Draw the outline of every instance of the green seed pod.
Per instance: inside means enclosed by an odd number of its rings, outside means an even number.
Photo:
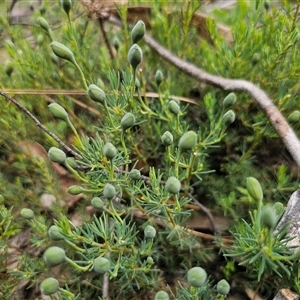
[[[42,45],[44,41],[44,35],[40,34],[39,34],[37,38],[37,42],[39,46],[43,46]]]
[[[294,111],[288,116],[287,120],[291,123],[295,123],[299,121],[300,119],[300,111],[296,110]]]
[[[137,43],[138,42],[142,39],[144,35],[146,30],[145,23],[142,21],[140,19],[132,29],[131,32],[131,39],[133,44]]]
[[[96,102],[102,103],[103,104],[106,100],[106,96],[103,90],[98,87],[98,86],[94,84],[90,84],[92,85],[89,85],[88,92],[89,97]]]
[[[59,288],[59,283],[57,279],[50,277],[42,281],[41,285],[40,286],[40,290],[43,295],[47,295],[49,296],[57,292]]]
[[[195,146],[197,142],[197,134],[193,131],[188,131],[181,137],[179,141],[178,146],[181,152],[187,151],[190,150],[195,147]]]
[[[235,114],[232,110],[228,110],[223,116],[223,122],[225,126],[227,126],[232,123],[234,122],[235,118]]]
[[[230,290],[230,286],[228,282],[224,279],[220,280],[217,284],[217,290],[218,294],[225,295],[227,295],[228,294]]]
[[[60,0],[60,4],[67,15],[69,18],[69,14],[72,7],[72,1],[70,0]]]
[[[55,147],[51,147],[48,152],[48,156],[51,161],[62,164],[63,163],[64,163],[66,159],[66,155],[63,151],[58,148]]]
[[[74,56],[72,52],[69,48],[62,44],[56,41],[55,41],[50,44],[52,50],[55,54],[57,56],[62,59],[66,60],[76,65],[76,61]]]
[[[110,262],[107,258],[99,256],[94,260],[93,265],[95,272],[100,274],[104,274],[110,270]]]
[[[136,69],[139,64],[141,63],[143,56],[141,48],[136,44],[133,44],[129,50],[128,55],[128,61],[134,70],[135,69]]]
[[[68,193],[73,195],[77,195],[85,191],[81,186],[77,185],[72,185],[74,186],[70,186],[67,191],[68,191]]]
[[[69,121],[69,117],[68,114],[64,108],[60,105],[56,103],[51,103],[48,107],[50,111],[54,116],[55,117],[59,119],[63,120],[67,122]]]
[[[4,196],[0,194],[0,204],[3,204],[4,202]]]
[[[118,53],[120,46],[120,39],[119,41],[118,37],[114,37],[113,41],[112,42],[113,46],[116,50]]]
[[[236,102],[236,98],[237,100],[235,93],[231,93],[225,97],[223,101],[223,107],[226,109],[231,106],[235,104]]]
[[[64,239],[64,237],[61,233],[59,229],[56,225],[52,225],[48,230],[48,235],[50,239],[55,240],[60,240]]]
[[[50,55],[51,60],[54,64],[58,64],[59,60],[57,56],[52,52]]]
[[[180,112],[180,108],[178,104],[173,100],[171,100],[170,102],[169,100],[168,106],[168,110],[175,115],[176,115]]]
[[[91,203],[94,208],[101,209],[104,205],[104,203],[101,198],[97,197],[94,197],[91,202]]]
[[[12,75],[14,68],[13,63],[11,61],[7,60],[4,66],[4,70],[6,74],[10,77]]]
[[[187,274],[187,280],[189,284],[195,287],[200,287],[204,285],[206,281],[207,277],[207,273],[206,272],[203,268],[199,267],[194,267],[189,270]]]
[[[39,25],[45,32],[49,33],[50,31],[51,30],[49,25],[45,18],[41,17],[40,16],[37,20]]]
[[[247,190],[249,194],[255,201],[260,202],[262,201],[263,197],[263,192],[261,186],[259,182],[256,178],[252,177],[248,177],[246,180],[246,184]]]
[[[78,164],[77,163],[75,159],[73,158],[75,157],[68,157],[66,160],[66,162],[70,167],[74,169],[75,168],[76,168]]]
[[[144,237],[147,239],[153,239],[156,235],[156,230],[153,226],[149,225],[148,224],[144,230]]]
[[[60,264],[66,259],[65,252],[62,248],[55,246],[51,246],[53,247],[49,247],[44,253],[43,258],[45,262],[48,266],[53,267]]]
[[[116,192],[115,187],[111,184],[107,183],[104,188],[103,192],[103,196],[108,199],[110,200],[114,198],[116,196]]]
[[[130,179],[135,180],[139,180],[141,177],[141,173],[140,171],[136,169],[132,169],[129,173],[128,175]]]
[[[135,121],[135,116],[131,113],[126,113],[123,117],[121,121],[121,127],[123,131],[124,131],[129,128],[135,125],[136,119]]]
[[[154,78],[157,86],[160,86],[164,79],[163,74],[160,70],[157,70]]]
[[[104,156],[111,160],[115,157],[117,153],[117,149],[115,147],[112,143],[106,143],[103,148],[103,152]]]
[[[168,192],[172,194],[176,194],[180,191],[181,187],[181,182],[175,177],[173,176],[169,178],[168,179],[166,183],[166,189]]]
[[[160,291],[158,292],[157,292],[154,299],[157,300],[169,300],[169,295],[164,291]]]
[[[34,217],[34,213],[33,210],[32,210],[28,208],[23,208],[20,213],[23,218],[28,219],[32,219]]]
[[[261,225],[271,230],[276,226],[278,220],[276,212],[273,207],[272,205],[268,204],[264,206],[261,212]]]
[[[173,142],[173,135],[168,131],[167,131],[162,135],[161,140],[163,145],[168,146],[172,144]]]

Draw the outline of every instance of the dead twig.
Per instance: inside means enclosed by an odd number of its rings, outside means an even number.
[[[27,115],[33,120],[34,120],[35,124],[39,127],[46,133],[50,136],[62,146],[67,152],[80,159],[82,159],[82,156],[68,146],[63,142],[53,133],[46,128],[34,115],[23,106],[15,99],[11,97],[2,91],[0,89],[0,95],[2,96],[11,102],[15,105],[22,111]]]

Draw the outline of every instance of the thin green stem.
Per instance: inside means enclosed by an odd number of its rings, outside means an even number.
[[[72,168],[68,163],[67,160],[64,163],[64,164],[67,168],[76,178],[85,183],[89,183],[89,180],[86,179],[79,175],[77,171]]]

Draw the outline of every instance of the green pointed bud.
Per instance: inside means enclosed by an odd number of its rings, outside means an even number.
[[[160,86],[164,79],[163,74],[160,70],[157,70],[154,78],[157,86]]]
[[[41,285],[40,286],[40,290],[43,295],[45,295],[49,296],[55,293],[59,290],[59,283],[57,279],[50,277],[42,281]]]
[[[103,148],[103,152],[104,156],[111,160],[115,157],[117,153],[117,149],[115,147],[112,143],[106,143]]]
[[[261,58],[260,54],[256,52],[257,53],[254,53],[251,59],[251,62],[253,66],[257,64],[260,60]]]
[[[100,274],[104,274],[110,270],[110,262],[107,258],[99,256],[99,257],[96,258],[93,263],[93,267],[95,272]]]
[[[67,191],[68,191],[68,193],[73,195],[77,195],[84,192],[86,190],[81,187],[82,186],[76,185],[72,185],[74,186],[70,186]]]
[[[69,117],[68,114],[64,108],[60,105],[56,103],[51,103],[48,107],[50,111],[54,116],[55,117],[59,119],[63,120],[67,122],[69,121]]]
[[[75,159],[73,158],[75,157],[68,157],[66,160],[66,162],[70,167],[74,169],[74,167],[75,169],[78,165]]]
[[[139,180],[141,177],[141,173],[140,171],[136,169],[132,169],[129,173],[128,175],[130,179],[135,180]]]
[[[59,78],[59,76],[57,72],[53,71],[51,74],[51,78],[55,81],[57,81]]]
[[[42,45],[44,42],[44,35],[40,34],[39,34],[37,38],[37,42],[39,46],[43,46]]]
[[[223,101],[223,107],[226,109],[231,106],[235,104],[236,102],[236,98],[237,100],[235,93],[231,93],[225,97]]]
[[[175,115],[176,115],[180,112],[180,108],[178,104],[173,100],[171,100],[170,102],[169,100],[168,106],[168,110]]]
[[[52,52],[50,55],[51,60],[54,64],[58,64],[59,60],[57,56]]]
[[[187,151],[193,149],[195,146],[197,142],[197,134],[193,131],[188,131],[181,137],[179,141],[178,146],[181,152]]]
[[[277,216],[277,221],[279,221],[283,214],[285,210],[285,206],[280,202],[275,202],[272,206]]]
[[[248,177],[246,180],[246,187],[249,194],[255,201],[260,202],[262,201],[263,197],[263,192],[261,186],[259,182],[256,178],[252,177]]]
[[[49,247],[44,253],[43,258],[45,262],[48,266],[53,267],[60,264],[66,259],[65,252],[62,248],[55,246],[51,246],[53,247]]]
[[[60,0],[60,4],[67,15],[69,18],[69,14],[72,7],[72,1],[70,0]]]
[[[137,43],[138,42],[142,39],[144,35],[146,30],[145,23],[142,21],[140,19],[132,29],[131,32],[131,39],[133,44]]]
[[[205,270],[203,268],[199,267],[194,267],[189,270],[187,274],[187,280],[190,285],[196,287],[202,287],[205,283],[207,278],[207,274]]]
[[[0,204],[3,204],[4,202],[4,196],[0,194]]]
[[[41,15],[44,15],[46,11],[46,7],[42,5],[42,6],[39,7],[39,11]]]
[[[114,198],[116,196],[116,192],[115,187],[111,184],[107,183],[104,188],[103,192],[103,196],[108,199],[110,200]]]
[[[161,140],[163,145],[168,146],[172,144],[173,142],[173,135],[168,131],[167,131],[162,135]]]
[[[34,3],[35,2],[31,2],[29,6],[29,7],[32,12],[35,10]]]
[[[294,111],[288,116],[287,120],[291,123],[295,123],[299,121],[300,119],[300,111],[296,110]]]
[[[160,291],[156,293],[155,296],[154,300],[169,300],[169,295],[164,291]]]
[[[62,59],[66,60],[76,65],[77,64],[74,56],[72,52],[69,48],[62,44],[56,41],[55,41],[50,44],[52,50],[55,54],[57,56]]]
[[[275,228],[276,225],[278,220],[277,215],[275,210],[271,204],[268,204],[264,206],[261,212],[261,225],[271,230]]]
[[[230,290],[230,286],[228,282],[224,279],[220,280],[217,284],[217,290],[218,294],[225,295],[227,295],[228,294]]]
[[[13,63],[11,61],[7,60],[4,66],[4,72],[10,77],[12,75],[14,68]]]
[[[91,203],[94,208],[101,209],[104,205],[104,203],[101,198],[97,197],[94,197],[91,202]]]
[[[63,163],[64,163],[66,159],[66,155],[63,151],[58,148],[55,147],[51,147],[48,152],[48,156],[51,161],[62,164]]]
[[[106,96],[103,90],[98,87],[97,85],[93,84],[91,84],[88,89],[88,94],[90,98],[96,102],[103,103],[106,101]]]
[[[169,178],[168,179],[166,182],[166,189],[169,193],[174,194],[176,194],[180,191],[181,187],[181,182],[175,177],[173,176]]]
[[[156,235],[156,230],[153,226],[149,225],[148,224],[144,230],[144,237],[147,239],[153,239]]]
[[[129,128],[135,125],[135,116],[131,113],[126,113],[123,117],[121,121],[121,127],[123,131],[124,131]]]
[[[64,239],[64,237],[61,233],[59,229],[56,225],[52,225],[48,230],[48,235],[50,239],[55,240],[55,241]]]
[[[129,50],[128,55],[128,61],[134,70],[135,68],[136,70],[137,66],[141,63],[143,57],[141,48],[136,44],[133,44]]]
[[[234,122],[235,120],[235,114],[232,110],[228,110],[223,116],[223,122],[225,126],[226,126]]]
[[[20,213],[21,216],[25,219],[30,219],[34,218],[34,214],[33,210],[32,210],[28,208],[23,208]]]
[[[146,262],[150,265],[152,265],[154,262],[153,258],[150,256],[148,256],[146,260]]]
[[[120,39],[119,41],[118,37],[114,37],[113,41],[112,42],[113,46],[116,50],[118,53],[120,46]]]
[[[39,25],[45,32],[49,33],[50,31],[51,30],[49,25],[45,18],[41,17],[40,16],[37,20]]]

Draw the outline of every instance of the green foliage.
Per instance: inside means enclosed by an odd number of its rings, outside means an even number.
[[[73,153],[69,152],[42,131],[36,129],[35,124],[4,99],[0,99],[2,108],[1,129],[0,189],[6,202],[0,206],[2,262],[6,261],[10,239],[25,225],[31,229],[30,244],[40,252],[36,257],[27,249],[19,258],[20,266],[10,272],[2,293],[8,297],[22,280],[29,280],[32,287],[40,287],[41,292],[57,299],[104,298],[108,280],[110,299],[131,299],[166,296],[162,289],[175,299],[225,299],[229,289],[227,281],[214,282],[211,275],[200,284],[191,284],[190,271],[199,268],[210,275],[213,262],[218,259],[222,260],[224,276],[229,283],[236,270],[235,261],[244,266],[254,288],[270,294],[286,285],[299,290],[298,269],[293,249],[287,246],[287,225],[275,234],[274,228],[284,209],[283,203],[299,183],[284,155],[277,157],[282,148],[266,117],[254,107],[252,101],[243,94],[225,93],[198,83],[159,59],[142,41],[146,25],[140,20],[131,32],[127,26],[127,6],[118,5],[117,9],[125,26],[120,30],[108,28],[108,35],[116,52],[111,60],[106,37],[100,35],[97,27],[86,16],[76,17],[81,8],[70,0],[64,0],[52,5],[46,0],[39,9],[34,9],[29,19],[31,26],[12,25],[9,15],[0,17],[0,29],[6,37],[0,43],[6,57],[0,72],[3,76],[0,88],[22,90],[14,96],[62,141],[72,145]],[[252,80],[267,92],[297,130],[297,103],[299,99],[299,24],[296,20],[299,7],[284,1],[282,9],[274,6],[266,10],[261,1],[251,2],[241,1],[230,11],[213,11],[216,21],[207,18],[209,40],[200,38],[193,17],[199,8],[199,1],[175,2],[171,13],[167,1],[152,1],[151,34],[162,44],[179,56],[214,74],[226,77]],[[195,207],[195,200],[230,217],[235,244],[229,247],[223,238],[215,236],[215,245],[204,244],[205,234],[189,228],[188,222]],[[62,164],[76,182],[67,188],[56,177],[47,160],[31,153],[40,144],[44,145],[51,161]],[[57,262],[62,265],[62,275],[55,279],[47,255],[47,249],[60,249],[64,255]],[[217,29],[217,20],[230,24],[234,42],[228,42]],[[75,206],[61,207],[60,200],[67,197],[66,191],[81,200]],[[198,104],[187,104],[169,95],[194,97]],[[56,200],[46,208],[40,199],[45,194],[52,194]],[[58,93],[67,90],[84,90],[78,99],[67,93]],[[34,98],[21,93],[23,89],[40,90]],[[175,288],[165,274],[181,277]],[[72,220],[73,209],[82,219],[77,226]],[[57,90],[55,95],[45,95],[44,88]],[[272,148],[276,149],[275,163],[272,159]],[[264,200],[263,204],[260,184],[263,184]],[[87,213],[86,206],[94,207],[91,213]],[[147,97],[148,90],[158,93]],[[23,38],[29,31],[31,39]],[[221,253],[226,252],[226,262]],[[51,295],[58,289],[58,295]]]

